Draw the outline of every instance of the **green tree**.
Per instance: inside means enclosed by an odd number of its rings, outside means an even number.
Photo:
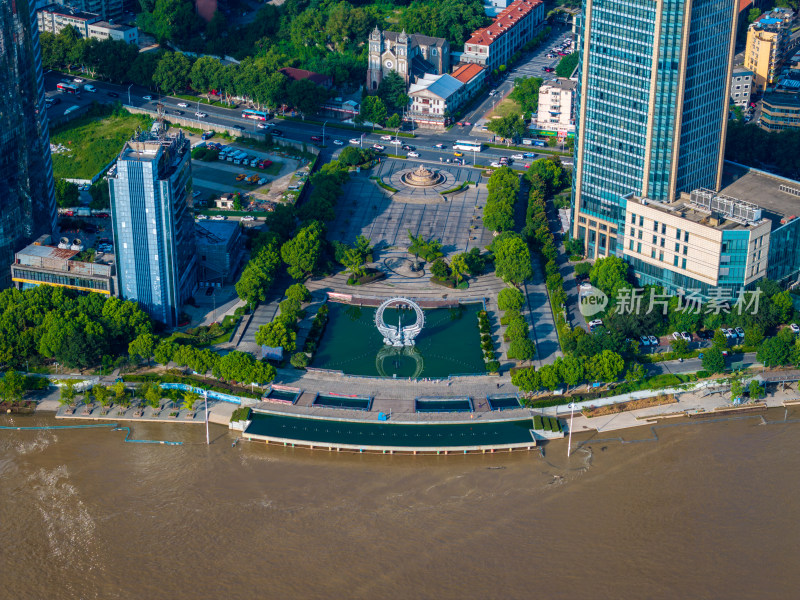
[[[92,394],[101,407],[106,407],[110,402],[110,396],[109,389],[104,386],[100,385],[96,385],[92,387]]]
[[[510,143],[518,141],[526,134],[526,125],[521,115],[517,114],[510,114],[502,117],[492,119],[487,126],[488,130],[496,134]]]
[[[457,285],[461,283],[462,277],[469,272],[469,267],[466,253],[459,253],[451,258],[450,267],[456,279]]]
[[[771,367],[788,364],[790,359],[791,351],[790,344],[783,338],[779,336],[766,338],[757,351],[757,360],[767,367]]]
[[[314,271],[322,253],[323,230],[319,222],[312,222],[311,224],[301,229],[294,238],[281,245],[281,257],[288,266],[287,272],[295,279],[300,279]]]
[[[451,270],[449,266],[443,258],[439,258],[433,262],[430,268],[432,276],[437,279],[442,280],[446,280],[450,276]]]
[[[406,93],[406,84],[402,77],[395,71],[390,71],[381,81],[378,87],[377,96],[381,100],[388,110],[396,113],[404,108],[403,99],[407,98]]]
[[[712,341],[712,346],[721,350],[727,348],[728,344],[728,339],[721,330],[722,329],[717,329],[714,334]]]
[[[731,400],[734,401],[741,398],[744,391],[744,387],[742,379],[743,376],[741,372],[737,371],[733,376],[730,381],[731,381],[730,391],[731,395]]]
[[[499,292],[498,297],[498,308],[503,311],[514,310],[520,310],[524,303],[524,296],[520,290],[515,287],[506,287]]]
[[[514,341],[512,340],[526,339],[529,334],[529,327],[527,321],[521,316],[517,316],[509,322],[506,328],[505,333],[509,340]]]
[[[147,405],[154,409],[160,408],[161,398],[162,400],[162,394],[160,386],[156,383],[152,383],[145,388],[144,395],[145,400]]]
[[[671,340],[671,345],[674,352],[680,356],[688,353],[688,342],[682,338],[676,339]]]
[[[646,373],[643,365],[639,363],[633,363],[625,374],[625,380],[631,382],[638,382],[644,379]]]
[[[196,403],[200,398],[198,394],[191,390],[185,390],[183,393],[183,401],[181,406],[183,410],[192,411]]]
[[[147,333],[143,333],[136,337],[128,346],[128,353],[132,359],[146,360],[149,364],[154,351],[157,339],[153,334]]]
[[[286,91],[286,95],[288,102],[298,110],[304,116],[316,114],[329,95],[327,91],[322,87],[308,80],[291,81],[287,86]]]
[[[91,197],[90,208],[97,210],[110,209],[110,197],[108,183],[102,179],[90,186],[89,192]]]
[[[609,256],[597,260],[594,264],[590,272],[590,279],[593,285],[601,290],[611,299],[617,297],[617,293],[620,288],[627,284],[627,278],[629,266],[627,262],[615,256]]]
[[[565,78],[570,78],[578,64],[579,58],[578,52],[574,52],[560,59],[555,72],[558,77]]]
[[[291,353],[295,350],[296,344],[296,333],[290,328],[288,328],[285,324],[278,321],[274,321],[261,326],[256,333],[255,340],[257,344],[274,348],[281,347],[287,352]]]
[[[546,364],[541,367],[538,372],[542,386],[550,390],[555,390],[562,384],[557,368],[553,364]]]
[[[713,373],[722,373],[725,369],[725,360],[721,350],[716,346],[707,350],[703,353],[702,362],[703,370]]]
[[[401,120],[400,116],[396,112],[386,119],[386,127],[390,129],[399,129],[401,124]]]
[[[291,365],[298,369],[305,369],[309,363],[309,359],[308,355],[304,352],[297,352],[291,356],[290,361]]]
[[[55,193],[57,202],[59,207],[66,208],[77,206],[79,202],[79,190],[77,185],[64,179],[55,179]]]
[[[557,359],[557,366],[560,377],[567,385],[567,390],[569,390],[569,386],[575,386],[583,380],[585,375],[583,362],[576,356],[567,355],[561,360]]]
[[[190,79],[191,63],[187,57],[179,52],[169,52],[164,54],[158,63],[152,77],[153,84],[166,93],[174,94],[184,90],[188,87]]]
[[[543,82],[543,78],[533,77],[523,77],[514,79],[513,90],[508,96],[519,104],[523,113],[528,114],[538,111],[538,99],[539,89]]]
[[[624,370],[624,361],[620,355],[610,350],[604,350],[600,353],[589,358],[587,369],[594,379],[606,382],[611,382],[616,381],[619,375]]]
[[[749,384],[749,390],[751,399],[756,400],[762,399],[763,394],[763,389],[759,383],[756,379],[752,379]]]
[[[286,298],[296,300],[300,304],[307,302],[311,299],[311,295],[307,287],[300,283],[295,283],[288,287],[285,293]]]
[[[69,406],[73,406],[76,395],[75,381],[70,379],[63,382],[60,391],[60,402]]]
[[[512,371],[511,377],[512,381],[512,384],[524,392],[530,392],[538,390],[541,386],[541,380],[539,374],[534,367],[529,367],[527,368],[520,368]]]
[[[745,346],[754,347],[759,345],[764,339],[764,329],[759,323],[755,323],[745,329],[744,343]]]
[[[792,297],[789,291],[782,291],[771,298],[771,302],[776,309],[777,315],[780,323],[787,323],[792,317],[794,309]]]
[[[366,121],[375,124],[381,125],[387,120],[387,109],[385,103],[377,96],[368,96],[362,99],[360,109],[360,113],[358,116],[362,122]]]
[[[535,346],[532,340],[525,338],[527,339],[520,339],[512,340],[509,345],[509,349],[507,353],[509,359],[525,361],[530,361],[535,355]]]
[[[500,232],[513,230],[515,224],[514,219],[514,209],[513,205],[506,202],[487,202],[483,210],[484,226],[491,231]]]
[[[495,269],[496,275],[506,282],[516,285],[521,284],[533,275],[530,253],[527,246],[521,238],[517,237],[510,237],[495,245],[494,251],[495,257]]]
[[[0,382],[0,395],[5,401],[13,403],[21,400],[25,389],[25,376],[21,373],[13,369],[6,372]]]

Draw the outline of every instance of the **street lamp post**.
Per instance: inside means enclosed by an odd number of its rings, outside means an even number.
[[[328,121],[324,121],[322,129],[322,145],[324,148],[325,142],[325,128]]]
[[[127,89],[129,104],[130,107],[131,105],[131,98],[130,91],[133,84],[130,84]]]
[[[208,411],[207,394],[207,390],[204,390],[203,393],[205,404],[205,421],[206,429],[207,445],[210,445],[209,426],[209,416]]]
[[[574,401],[570,403],[571,415],[569,428],[568,449],[568,459],[571,454],[571,441],[573,425],[574,411],[575,405]]]

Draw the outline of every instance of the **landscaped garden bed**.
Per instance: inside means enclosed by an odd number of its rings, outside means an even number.
[[[613,414],[667,404],[676,402],[675,396],[670,395],[661,395],[653,397],[633,400],[626,402],[618,403],[597,407],[582,408],[581,413],[585,416],[589,418]]]

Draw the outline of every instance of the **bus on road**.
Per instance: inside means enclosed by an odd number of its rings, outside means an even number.
[[[244,109],[242,112],[242,118],[245,118],[258,120],[265,121],[270,117],[268,112],[264,111],[249,109]]]
[[[453,149],[471,152],[480,152],[482,149],[482,143],[478,141],[466,140],[458,140],[453,144]]]
[[[79,95],[80,92],[76,85],[71,84],[67,83],[57,83],[57,90],[63,92]]]

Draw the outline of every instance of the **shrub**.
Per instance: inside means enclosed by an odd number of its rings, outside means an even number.
[[[521,317],[521,313],[517,310],[507,310],[500,320],[501,325],[506,326],[514,320]]]
[[[711,373],[708,373],[710,372],[703,370],[699,370],[701,371],[697,371],[696,375],[697,379],[701,379],[705,378],[710,377]]]
[[[494,360],[492,361],[491,361],[486,364],[486,368],[487,372],[494,373],[499,372],[500,367],[500,363],[498,361]]]
[[[251,411],[250,407],[239,407],[233,411],[230,421],[233,422],[241,421],[245,421],[249,418]]]
[[[542,417],[539,415],[535,415],[534,418],[534,430],[543,430],[544,426],[542,421]]]
[[[529,331],[527,322],[521,317],[520,317],[510,322],[506,329],[506,335],[511,342],[512,340],[527,339]]]
[[[298,369],[305,369],[309,363],[309,359],[305,352],[297,352],[291,356],[290,361],[291,365]]]

